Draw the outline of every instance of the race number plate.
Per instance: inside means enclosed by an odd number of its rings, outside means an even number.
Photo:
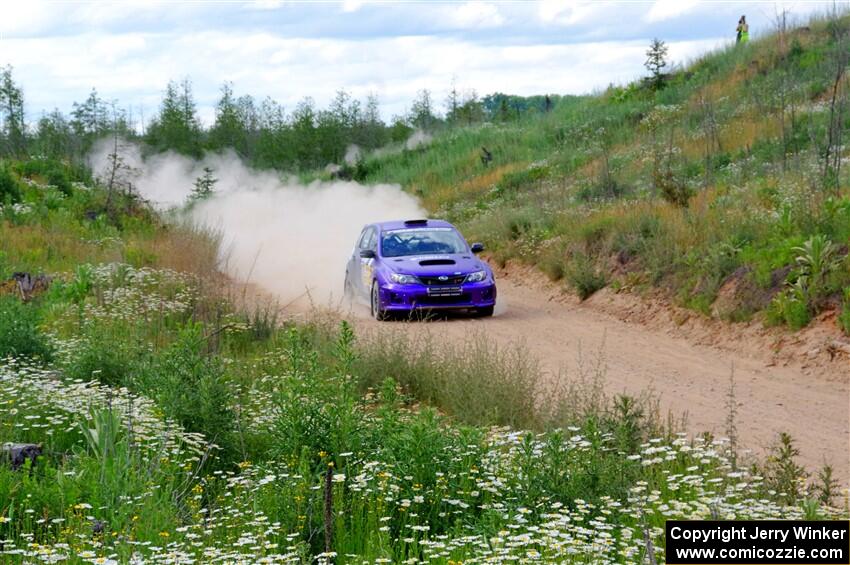
[[[462,294],[462,289],[459,287],[429,287],[427,290],[429,296],[458,296]]]

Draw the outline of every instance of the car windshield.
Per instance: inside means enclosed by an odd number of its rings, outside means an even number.
[[[405,229],[395,230],[383,233],[381,242],[382,256],[387,257],[397,257],[417,255],[444,254],[462,253],[467,252],[467,246],[462,237],[453,228],[418,228],[416,229]]]

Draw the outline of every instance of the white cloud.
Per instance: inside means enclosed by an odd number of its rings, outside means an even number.
[[[696,0],[656,0],[651,7],[645,18],[647,22],[659,22],[675,18],[685,14],[696,8],[700,3]]]
[[[491,3],[479,1],[469,1],[456,8],[452,8],[450,15],[450,21],[454,26],[462,28],[481,28],[500,27],[505,23],[505,19],[499,11],[498,7]]]
[[[39,33],[61,20],[63,9],[61,5],[52,6],[43,2],[33,1],[31,2],[10,2],[3,5],[3,16],[0,20],[0,37],[30,35]]]
[[[365,4],[365,0],[343,0],[342,5],[342,11],[346,13],[350,13],[355,12],[361,8]]]
[[[283,0],[255,0],[250,2],[249,6],[254,9],[259,10],[275,10],[279,8],[284,4]]]
[[[566,25],[573,25],[582,22],[600,9],[604,7],[604,3],[600,2],[573,0],[542,0],[538,5],[538,17],[543,23]]]

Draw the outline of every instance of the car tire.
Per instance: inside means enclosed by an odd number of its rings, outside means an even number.
[[[370,297],[370,309],[372,317],[379,321],[384,321],[388,319],[388,312],[380,307],[379,290],[377,281],[373,281]]]
[[[350,275],[347,269],[345,273],[343,295],[346,300],[352,300],[354,297],[354,291],[353,286],[350,279]]]
[[[489,317],[493,316],[494,312],[494,306],[489,306],[476,309],[476,317]]]

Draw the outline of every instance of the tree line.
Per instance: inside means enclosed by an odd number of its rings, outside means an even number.
[[[293,170],[308,170],[343,161],[348,146],[355,145],[366,151],[395,143],[403,143],[417,129],[428,131],[457,126],[466,126],[487,122],[509,122],[551,110],[561,97],[554,95],[524,97],[495,93],[480,98],[475,91],[460,92],[453,82],[442,111],[429,90],[420,90],[404,115],[394,116],[387,122],[382,119],[378,97],[373,94],[361,101],[340,89],[326,108],[319,108],[311,98],[305,98],[289,111],[272,98],[257,99],[250,95],[237,96],[232,83],[226,82],[221,86],[213,123],[207,127],[201,122],[190,79],[171,81],[165,88],[159,108],[149,122],[136,121],[131,112],[114,101],[106,101],[94,88],[85,100],[74,103],[69,115],[55,109],[28,123],[24,109],[24,92],[14,78],[12,66],[0,68],[0,156],[13,157],[33,155],[82,162],[98,138],[118,136],[141,143],[149,153],[172,151],[198,158],[205,152],[232,149],[254,167]]]

